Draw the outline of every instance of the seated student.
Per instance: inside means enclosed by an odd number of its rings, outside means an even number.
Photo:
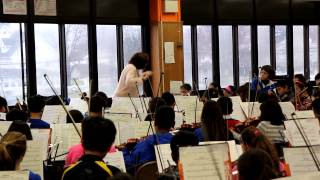
[[[192,89],[190,84],[186,83],[180,86],[180,94],[183,96],[190,96],[191,91]]]
[[[285,165],[281,162],[279,158],[275,147],[266,136],[262,133],[256,128],[251,126],[251,127],[246,128],[241,134],[241,141],[240,141],[243,151],[246,152],[254,148],[262,150],[266,152],[271,158],[273,162],[274,166],[274,172],[276,173],[277,177],[282,177],[286,176],[285,169]]]
[[[8,105],[6,99],[0,96],[0,112],[3,113],[7,113],[8,111]]]
[[[303,110],[311,110],[312,106],[312,101],[311,97],[309,93],[309,89],[304,77],[302,75],[298,74],[299,75],[295,75],[295,84],[294,82],[295,88],[294,87],[295,91],[294,98],[292,101],[295,106],[296,106],[296,110],[300,111]]]
[[[320,99],[318,98],[316,99],[312,102],[312,108],[315,116],[319,121],[320,124]]]
[[[251,149],[240,156],[238,160],[238,166],[239,180],[269,180],[273,179],[277,177],[274,171],[274,165],[271,158],[270,157],[265,151],[258,149]]]
[[[203,141],[220,141],[233,140],[234,138],[232,134],[228,128],[226,122],[223,118],[223,116],[220,108],[217,102],[210,100],[204,104],[201,116],[201,120],[202,124],[201,128],[196,129],[194,133],[198,140],[202,142]]]
[[[33,138],[32,139],[32,135],[29,125],[24,121],[20,120],[16,120],[14,121],[13,121],[9,127],[7,132],[19,132],[25,135],[27,139],[28,140],[32,140]]]
[[[112,104],[112,98],[108,98],[108,97],[104,92],[100,91],[99,91],[95,93],[94,96],[98,96],[102,97],[105,102],[105,108],[110,108]]]
[[[317,73],[315,77],[315,82],[316,86],[320,86],[320,73]]]
[[[65,170],[62,176],[62,180],[71,180],[80,179],[87,180],[91,179],[100,180],[105,180],[110,177],[120,172],[120,170],[114,167],[105,164],[103,160],[113,143],[115,139],[116,134],[116,130],[115,126],[111,120],[105,119],[101,117],[91,117],[82,121],[82,136],[81,141],[84,148],[84,154],[81,158],[77,163],[70,166]]]
[[[75,123],[81,123],[84,119],[84,117],[82,113],[78,110],[70,110],[69,112],[73,119],[74,119]],[[68,123],[72,123],[72,121],[70,117],[69,116],[69,115],[66,116],[67,122]]]
[[[233,109],[233,105],[232,100],[228,97],[220,97],[217,102],[219,105],[221,109],[223,116],[223,117],[227,122],[228,128],[234,128],[238,123],[239,125],[240,121],[232,118],[231,113],[232,115]]]
[[[284,80],[280,80],[276,83],[276,87],[273,92],[279,102],[287,102],[291,100],[291,98],[289,92],[289,88],[287,82],[284,81]]]
[[[2,138],[0,142],[0,171],[16,171],[21,170],[20,165],[24,157],[26,151],[27,145],[27,141],[26,136],[18,132],[7,132]],[[29,180],[39,180],[42,178],[37,174],[36,174],[31,171],[29,171]]]
[[[42,120],[41,121],[42,114],[45,104],[45,103],[42,97],[38,95],[34,96],[33,96],[28,99],[28,106],[30,115],[29,122],[31,123],[30,128],[36,128],[40,129],[45,128],[43,129],[50,128],[50,124]]]
[[[275,76],[275,72],[272,67],[273,66],[267,65],[263,65],[260,72],[260,77],[258,78],[253,79],[251,86],[251,90],[258,92],[260,94],[262,93],[271,94],[273,89],[275,88],[275,85],[272,80]]]
[[[29,121],[28,120],[28,114],[26,112],[19,110],[15,108],[11,110],[6,114],[6,120],[8,121],[21,120],[25,122]]]
[[[161,97],[166,103],[166,104],[174,109],[174,108],[176,105],[176,103],[174,95],[169,92],[164,92]]]
[[[103,117],[104,109],[106,108],[105,103],[105,102],[102,97],[98,96],[93,96],[89,101],[90,106],[90,110],[89,115],[91,117]]]
[[[241,97],[242,102],[247,102],[251,101],[249,99],[249,92],[248,94],[249,90],[249,84],[248,82],[240,86],[239,87],[236,92],[238,95],[239,93],[240,99]]]
[[[235,86],[228,85],[228,86],[223,89],[223,95],[227,97],[231,96],[235,96],[236,94],[236,90],[237,90]]]
[[[138,166],[143,164],[147,162],[154,161],[156,160],[154,148],[154,145],[161,144],[165,144],[170,143],[173,136],[170,132],[170,129],[174,127],[175,123],[175,115],[174,111],[171,107],[167,106],[162,106],[156,111],[154,124],[155,128],[155,135],[151,135],[145,138],[147,139],[141,141],[131,150],[125,148],[123,151],[127,172],[133,172]]]
[[[258,125],[257,128],[265,135],[274,143],[281,143],[285,142],[285,138],[284,137],[283,132],[285,129],[283,120],[287,120],[286,119],[278,102],[277,102],[273,100],[266,100],[268,101],[263,102],[260,106],[261,113],[259,119],[261,121]]]
[[[159,97],[154,97],[156,98],[153,98],[149,101],[148,108],[147,112],[148,114],[145,119],[145,121],[153,121],[152,115],[154,117],[156,111],[162,106],[167,105],[164,99]]]

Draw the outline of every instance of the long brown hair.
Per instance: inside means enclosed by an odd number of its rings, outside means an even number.
[[[227,126],[222,114],[220,107],[217,102],[210,100],[204,104],[204,105],[201,116],[201,120],[203,124],[202,128],[205,142],[206,141],[224,141],[228,140],[228,133]]]
[[[24,155],[25,155],[26,149],[26,136],[21,133],[17,132],[7,132],[2,138],[0,142],[0,169],[1,171],[10,170],[15,170],[17,164],[19,160],[21,160]]]

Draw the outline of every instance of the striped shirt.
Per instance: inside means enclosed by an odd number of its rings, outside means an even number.
[[[285,138],[283,134],[284,129],[285,131],[284,125],[273,125],[268,121],[261,121],[257,127],[265,136],[269,138],[272,143],[274,143],[285,142]]]

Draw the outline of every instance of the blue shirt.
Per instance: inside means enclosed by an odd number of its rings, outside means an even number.
[[[144,140],[140,142],[134,147],[132,151],[129,151],[126,149],[123,150],[124,160],[125,160],[126,168],[129,172],[134,170],[137,166],[147,162],[154,161],[156,160],[154,147],[157,143],[156,136],[154,135],[150,135]],[[159,144],[166,144],[170,143],[173,136],[173,135],[169,133],[166,133],[162,134],[158,134],[157,136],[159,140]]]
[[[199,142],[203,142],[204,141],[204,137],[203,137],[201,128],[197,128],[194,132],[194,134],[197,138],[199,141]]]
[[[50,124],[49,124],[46,122],[40,119],[29,119],[30,124],[31,122],[30,128],[41,129],[48,129],[50,128]]]
[[[38,174],[34,173],[31,171],[29,171],[29,180],[41,180],[41,178]]]
[[[270,79],[268,83],[269,84],[265,84],[261,82],[262,81],[258,79],[254,79],[252,82],[251,86],[251,90],[255,91],[257,90],[257,86],[259,90],[256,92],[263,93],[268,93],[269,90],[273,90],[275,87],[275,85]]]

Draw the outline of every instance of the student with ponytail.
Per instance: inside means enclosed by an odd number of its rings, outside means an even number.
[[[27,146],[26,148],[27,141],[26,136],[18,132],[7,132],[2,138],[0,142],[0,171],[8,171],[21,170],[20,168],[20,164],[22,161],[26,151]],[[30,171],[29,172],[29,180],[41,180],[40,176]]]

